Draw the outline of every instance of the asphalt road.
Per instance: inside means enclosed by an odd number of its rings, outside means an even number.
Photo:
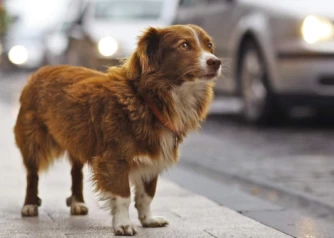
[[[334,212],[334,120],[322,118],[303,118],[287,120],[278,125],[266,127],[257,127],[248,125],[241,120],[238,114],[239,102],[218,97],[213,106],[211,113],[198,134],[192,133],[182,146],[180,167],[199,175],[207,177],[238,189],[249,194],[286,208],[296,210],[312,216],[321,221],[333,222]],[[25,82],[26,74],[14,74],[10,76],[0,75],[0,104],[12,108],[13,113],[17,112],[19,92]]]
[[[307,195],[322,203],[334,208],[334,120],[330,118],[318,118],[314,117],[291,120],[286,121],[279,125],[267,127],[256,127],[245,124],[240,118],[238,114],[230,114],[222,112],[219,114],[211,114],[203,126],[202,135],[210,137],[211,143],[216,145],[207,155],[208,161],[189,158],[185,155],[185,161],[190,162],[197,162],[207,167],[237,175],[244,178],[254,181],[261,181],[267,184],[272,184],[283,189],[291,190],[293,192]],[[191,148],[197,156],[196,148]],[[201,141],[200,136],[196,140]],[[189,143],[186,147],[192,147]]]

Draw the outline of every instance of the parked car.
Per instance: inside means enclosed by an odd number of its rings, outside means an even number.
[[[46,63],[48,64],[55,65],[64,64],[68,63],[67,56],[67,52],[69,47],[69,43],[68,32],[71,23],[66,21],[63,21],[59,23],[54,27],[47,30],[45,37],[45,44],[46,48],[45,51],[45,55]]]
[[[44,33],[43,29],[33,28],[24,24],[23,22],[17,22],[11,26],[3,42],[3,46],[1,47],[3,52],[3,63],[6,64],[5,68],[18,68],[31,70],[37,68],[45,63],[45,54]]]
[[[8,69],[15,68],[33,69],[43,65],[46,61],[46,55],[45,34],[48,29],[53,27],[53,26],[57,21],[58,15],[62,13],[63,10],[61,6],[65,6],[66,0],[49,1],[33,0],[28,1],[24,0],[12,0],[8,1],[4,1],[8,17],[7,24],[8,24],[3,45],[3,62]]]
[[[80,10],[77,19],[73,19],[71,23],[65,23],[67,29],[64,31],[68,39],[67,46],[65,52],[67,63],[74,65],[79,65],[93,68],[97,68],[102,65],[112,65],[118,63],[119,59],[128,57],[133,51],[136,45],[137,37],[141,34],[143,30],[149,26],[166,26],[172,23],[176,11],[178,0],[111,0],[109,1],[101,0],[80,1],[76,8]],[[60,37],[62,34],[59,32],[52,37]],[[51,36],[49,42],[53,41]]]
[[[277,1],[255,0],[182,0],[174,23],[193,23],[201,26],[213,37],[216,44],[216,53],[230,63],[229,67],[226,71],[223,80],[216,85],[218,90],[241,97],[244,103],[243,112],[245,118],[252,122],[264,122],[281,115],[289,107],[299,105],[309,105],[333,111],[334,100],[334,2],[323,0],[283,0]]]

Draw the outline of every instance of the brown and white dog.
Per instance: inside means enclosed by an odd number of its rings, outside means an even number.
[[[20,100],[21,106],[15,127],[16,142],[22,154],[27,173],[27,183],[26,196],[22,212],[22,216],[36,216],[41,200],[38,196],[38,173],[44,170],[66,151],[72,166],[72,196],[66,200],[73,215],[84,215],[89,211],[84,202],[82,166],[87,162],[91,167],[96,188],[109,203],[113,219],[113,228],[117,235],[134,235],[136,231],[129,218],[130,192],[130,182],[135,188],[135,203],[141,224],[146,227],[161,227],[169,224],[164,218],[151,215],[150,204],[155,193],[158,174],[178,162],[178,147],[187,133],[200,127],[200,123],[206,116],[209,105],[213,97],[213,81],[220,73],[221,61],[213,55],[214,46],[211,39],[203,29],[194,25],[177,25],[159,29],[149,27],[139,39],[136,51],[122,66],[110,68],[107,74],[79,67],[65,66],[49,66],[41,68],[31,76],[22,92]]]

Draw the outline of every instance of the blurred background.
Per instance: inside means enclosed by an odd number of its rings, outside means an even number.
[[[18,96],[30,72],[46,64],[65,64],[78,65],[101,70],[118,63],[119,59],[128,57],[134,49],[137,37],[148,26],[164,27],[173,24],[195,24],[201,26],[213,37],[216,47],[216,55],[223,59],[222,76],[216,87],[216,97],[208,119],[203,126],[200,134],[189,138],[184,146],[180,167],[233,188],[253,196],[308,215],[323,224],[333,222],[334,206],[334,116],[334,2],[330,0],[282,0],[278,1],[258,0],[33,0],[0,0],[0,107],[3,113],[2,123],[8,122],[8,127],[13,126],[18,107]],[[171,178],[188,187],[193,187],[192,182],[176,176]],[[205,195],[214,197],[217,192],[199,189]],[[237,207],[238,200],[223,201],[232,207]],[[9,146],[6,140],[4,132],[3,147]],[[7,112],[11,115],[8,121]]]

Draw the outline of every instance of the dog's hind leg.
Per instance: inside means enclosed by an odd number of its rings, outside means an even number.
[[[16,143],[20,150],[27,173],[27,180],[26,195],[23,208],[21,209],[22,216],[38,216],[38,208],[41,204],[41,200],[38,196],[38,188],[39,172],[47,168],[55,158],[61,155],[62,151],[60,147],[50,134],[47,129],[36,116],[36,112],[33,110],[23,110],[21,107],[14,130],[15,134]]]
[[[39,138],[38,128],[37,123],[34,122],[34,112],[28,112],[24,114],[20,110],[20,112],[15,128],[15,137],[17,145],[21,152],[23,160],[27,173],[26,181],[27,179],[26,193],[24,205],[21,211],[22,216],[38,216],[38,208],[41,204],[41,200],[38,196],[38,184],[39,176],[38,174],[40,167],[41,158],[38,158],[42,155],[38,151],[39,146],[38,141],[42,138]]]
[[[41,204],[41,200],[38,196],[38,182],[39,178],[38,171],[38,165],[35,160],[31,158],[27,158],[26,160],[25,158],[25,164],[27,171],[27,180],[26,195],[23,208],[22,208],[21,212],[22,216],[37,216],[38,214],[38,208]]]
[[[71,214],[74,215],[85,215],[88,213],[88,209],[86,205],[85,205],[83,193],[83,171],[82,171],[84,164],[73,156],[74,155],[70,155],[70,159],[72,167],[71,171],[72,183],[72,194],[66,201],[67,206],[71,207]]]

